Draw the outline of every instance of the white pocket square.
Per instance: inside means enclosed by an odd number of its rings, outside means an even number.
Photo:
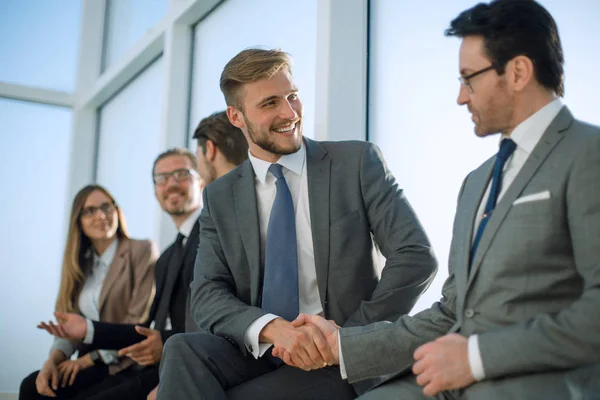
[[[550,199],[551,195],[549,190],[545,190],[545,191],[524,196],[519,198],[513,202],[513,206],[516,205],[523,203],[543,200]]]

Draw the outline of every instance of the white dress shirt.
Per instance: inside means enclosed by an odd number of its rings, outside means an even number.
[[[510,186],[533,150],[552,121],[557,115],[563,107],[561,100],[557,98],[538,111],[530,117],[517,126],[510,136],[517,146],[514,152],[504,165],[502,176],[502,184],[501,191],[498,196],[497,202],[499,202]],[[471,370],[474,378],[479,381],[485,379],[485,373],[478,343],[478,335],[471,335],[468,341],[468,353]],[[491,179],[479,206],[472,232],[476,233],[484,212],[491,188]],[[476,235],[473,234],[473,241]],[[505,138],[503,135],[501,140]]]
[[[308,193],[306,166],[306,151],[303,144],[298,152],[282,156],[277,163],[283,167],[283,174],[290,190],[294,204],[297,240],[298,262],[299,312],[310,314],[319,314],[323,312],[318,289],[315,265]],[[261,262],[264,266],[264,257],[269,219],[276,192],[275,178],[268,170],[271,163],[258,159],[249,153],[249,158],[255,173],[255,187],[257,199],[260,230]],[[273,314],[266,314],[252,323],[245,332],[244,336],[246,347],[255,358],[261,357],[272,344],[268,343],[259,343],[259,336],[261,331],[269,322],[279,317]]]
[[[498,197],[498,203],[506,192],[525,163],[527,159],[552,121],[562,109],[563,105],[560,99],[555,99],[530,117],[517,126],[510,136],[517,146],[514,152],[504,165],[501,191]],[[476,380],[481,380],[485,378],[485,374],[479,348],[477,335],[471,335],[468,340],[468,354],[470,367],[473,375]],[[476,232],[482,217],[491,187],[491,180],[479,206],[473,229],[473,232]],[[340,370],[343,379],[347,378],[342,352],[341,341],[338,335]],[[504,135],[501,139],[505,139]]]
[[[78,303],[80,311],[88,320],[99,320],[99,306],[100,296],[104,282],[109,269],[115,257],[118,246],[119,240],[115,239],[103,253],[99,257],[94,251],[93,260],[93,264],[90,273],[86,278],[81,292],[79,296]],[[102,359],[105,364],[110,364],[118,361],[118,352],[113,350],[100,350],[99,352]],[[89,330],[85,332],[88,337]],[[93,338],[93,327],[91,334]]]
[[[192,231],[195,224],[199,218],[203,207],[200,207],[192,213],[180,226],[178,229],[178,233],[180,233],[184,236],[183,243],[184,248]]]

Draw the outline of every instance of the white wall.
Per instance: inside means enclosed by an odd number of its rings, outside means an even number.
[[[458,54],[460,39],[443,37],[444,30],[458,13],[476,4],[470,0],[436,1],[432,3],[407,2],[394,0],[377,0],[371,2],[371,37],[370,124],[369,128],[370,140],[381,147],[389,165],[425,227],[439,259],[440,269],[434,282],[413,309],[413,313],[428,307],[440,297],[441,287],[447,276],[447,262],[457,195],[463,179],[474,168],[497,151],[498,136],[479,140],[473,133],[473,126],[466,109],[455,104],[459,89]],[[597,111],[596,93],[600,90],[600,81],[596,71],[600,61],[600,51],[597,44],[600,40],[600,32],[596,27],[600,11],[600,3],[592,0],[548,0],[541,1],[556,18],[561,35],[566,59],[566,103],[578,118],[600,124],[600,115]]]

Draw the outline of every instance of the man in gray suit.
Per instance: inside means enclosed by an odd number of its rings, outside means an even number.
[[[558,98],[563,95],[563,54],[555,21],[543,7],[531,0],[498,0],[466,10],[453,20],[445,35],[462,37],[460,52],[461,86],[457,103],[467,106],[472,115],[476,134],[481,137],[498,133],[502,135],[499,153],[467,176],[460,191],[450,254],[450,275],[444,286],[442,300],[414,317],[403,316],[394,323],[382,322],[360,327],[338,329],[319,317],[301,315],[293,326],[308,322],[318,325],[334,352],[341,359],[342,371],[351,382],[383,374],[396,374],[395,378],[368,392],[362,399],[420,399],[425,397],[483,399],[588,399],[600,397],[600,128],[576,120]],[[286,353],[276,348],[274,354]]]
[[[230,121],[245,133],[249,146],[249,161],[205,188],[200,241],[194,279],[191,286],[193,316],[199,327],[210,333],[196,333],[173,336],[166,344],[161,372],[158,399],[348,399],[356,396],[352,387],[342,379],[337,366],[311,371],[313,363],[321,367],[332,362],[334,357],[319,330],[312,326],[292,327],[291,322],[301,312],[321,315],[342,326],[358,326],[377,321],[392,320],[409,311],[434,276],[436,265],[428,240],[414,213],[387,167],[378,148],[368,142],[318,142],[302,137],[302,104],[292,79],[289,55],[278,50],[247,49],[238,54],[226,65],[221,77],[221,87],[228,105],[227,111]],[[286,349],[299,368],[287,366],[271,355],[271,345]],[[374,240],[387,260],[379,278]]]

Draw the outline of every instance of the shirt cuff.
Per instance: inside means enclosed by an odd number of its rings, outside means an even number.
[[[246,330],[244,334],[244,340],[246,348],[253,356],[257,359],[263,355],[270,348],[272,344],[268,343],[259,343],[259,337],[260,333],[265,326],[270,322],[275,319],[280,317],[273,314],[266,314],[251,323]]]
[[[478,342],[478,335],[473,335],[468,338],[468,356],[471,372],[476,381],[480,381],[485,378],[485,374],[483,364],[479,347]]]
[[[338,342],[339,360],[339,364],[340,372],[342,379],[347,379],[347,374],[344,362],[343,357],[341,342],[341,337],[338,329],[338,339],[337,337]]]
[[[94,327],[93,323],[90,319],[86,319],[86,323],[87,325],[85,337],[83,339],[83,343],[88,345],[93,343],[94,333]]]

